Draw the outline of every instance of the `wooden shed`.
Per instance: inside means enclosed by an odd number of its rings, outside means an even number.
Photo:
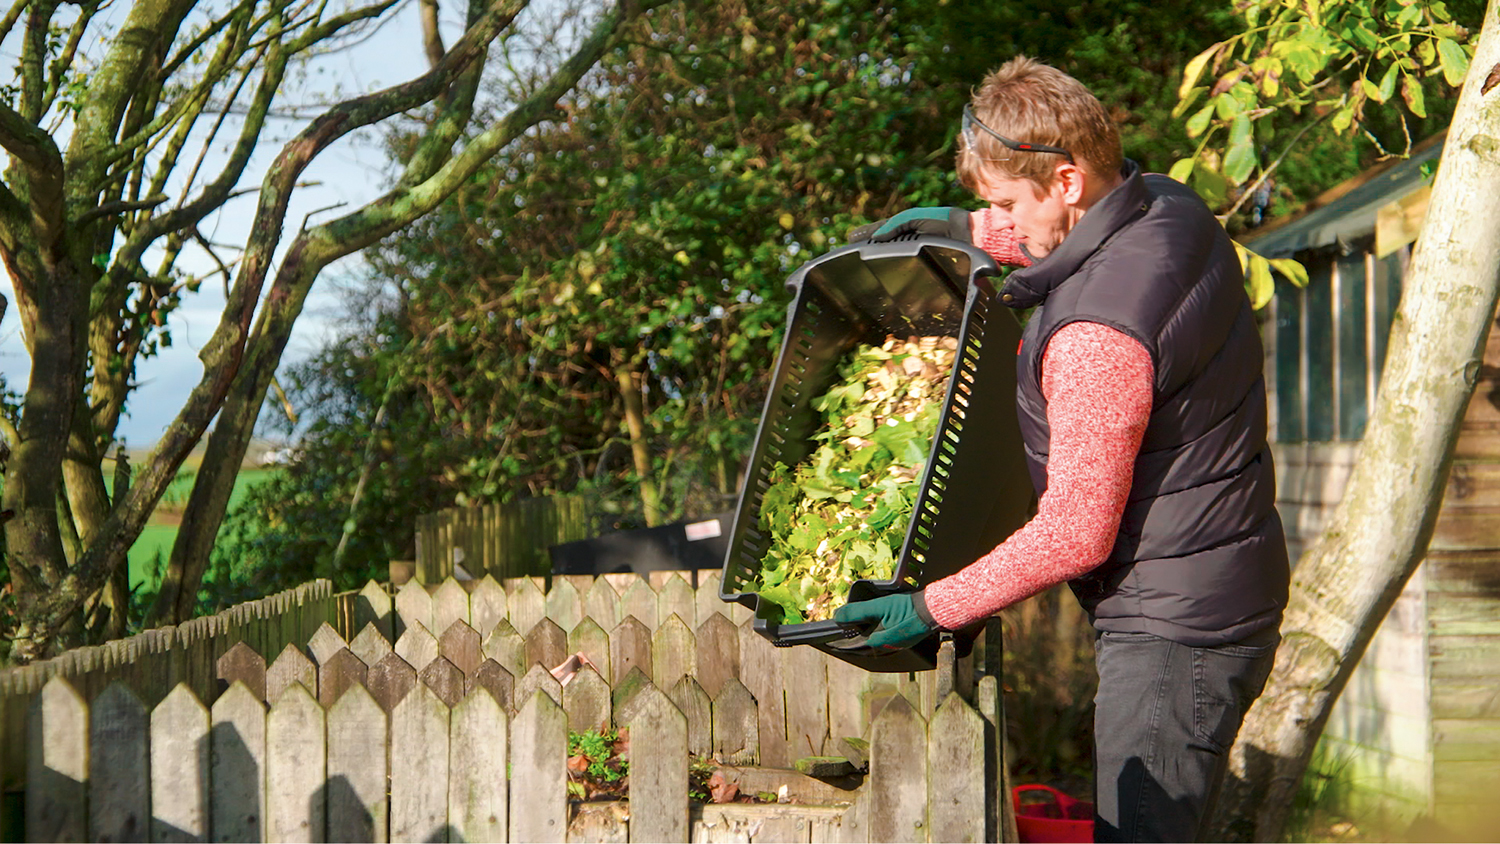
[[[1429,551],[1382,626],[1341,697],[1323,736],[1323,751],[1345,769],[1359,816],[1397,832],[1414,819],[1456,828],[1478,821],[1484,829],[1496,829],[1491,807],[1500,793],[1500,376],[1500,332],[1491,331],[1479,383],[1465,416],[1452,470]],[[1263,321],[1273,446],[1278,470],[1278,501],[1294,562],[1317,535],[1340,498],[1378,388],[1390,327],[1442,144],[1439,135],[1420,145],[1409,159],[1377,167],[1324,194],[1302,215],[1257,231],[1243,243],[1266,257],[1297,257],[1309,270],[1310,282],[1303,290],[1280,281]]]

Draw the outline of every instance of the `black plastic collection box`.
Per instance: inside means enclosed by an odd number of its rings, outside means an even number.
[[[873,672],[901,672],[930,669],[936,664],[937,634],[908,650],[882,653],[865,645],[865,630],[831,621],[781,624],[782,608],[744,589],[758,572],[771,538],[760,528],[760,506],[776,462],[794,467],[814,451],[820,420],[812,402],[837,383],[840,360],[859,343],[880,344],[888,335],[957,337],[958,350],[913,513],[891,580],[857,581],[850,589],[851,602],[912,589],[950,575],[989,551],[1028,519],[1034,495],[1025,464],[1015,407],[1015,361],[1021,330],[1011,310],[994,301],[996,265],[984,251],[957,241],[931,237],[876,244],[862,243],[835,250],[799,268],[788,280],[796,295],[752,453],[728,545],[721,584],[721,599],[741,603],[755,611],[754,629],[778,646],[808,644]]]

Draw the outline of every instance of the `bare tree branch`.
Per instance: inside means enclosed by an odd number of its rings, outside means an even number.
[[[97,1],[79,5],[79,14],[70,30],[68,39],[58,56],[50,65],[46,91],[43,98],[43,111],[50,109],[63,88],[63,81],[67,72],[71,68],[79,45],[98,8]]]
[[[443,46],[439,24],[439,7],[438,0],[419,0],[419,15],[422,28],[424,50],[430,66],[436,66],[440,61],[445,51]]]
[[[20,16],[29,6],[30,0],[16,0],[1,20],[0,18],[0,43],[4,42]]]
[[[93,220],[130,211],[153,208],[167,201],[169,197],[159,194],[139,200],[124,200],[102,204],[81,214],[75,221],[75,225],[82,225]]]

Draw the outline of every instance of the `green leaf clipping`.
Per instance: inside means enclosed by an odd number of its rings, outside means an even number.
[[[882,346],[863,345],[851,351],[840,366],[838,382],[812,404],[821,415],[821,427],[810,439],[819,445],[794,469],[779,463],[773,468],[760,506],[759,523],[771,539],[759,572],[745,587],[782,609],[783,624],[825,619],[846,601],[850,586],[857,580],[892,580],[940,416],[944,389],[951,372],[957,346],[955,338],[934,336],[901,340],[890,336]]]

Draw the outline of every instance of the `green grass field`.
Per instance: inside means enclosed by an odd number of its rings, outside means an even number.
[[[132,589],[138,586],[148,591],[156,589],[176,538],[181,513],[192,487],[193,475],[183,474],[172,482],[153,516],[129,552],[129,582]],[[237,477],[229,505],[231,509],[242,499],[247,490],[270,477],[276,469],[249,468],[241,470]]]

